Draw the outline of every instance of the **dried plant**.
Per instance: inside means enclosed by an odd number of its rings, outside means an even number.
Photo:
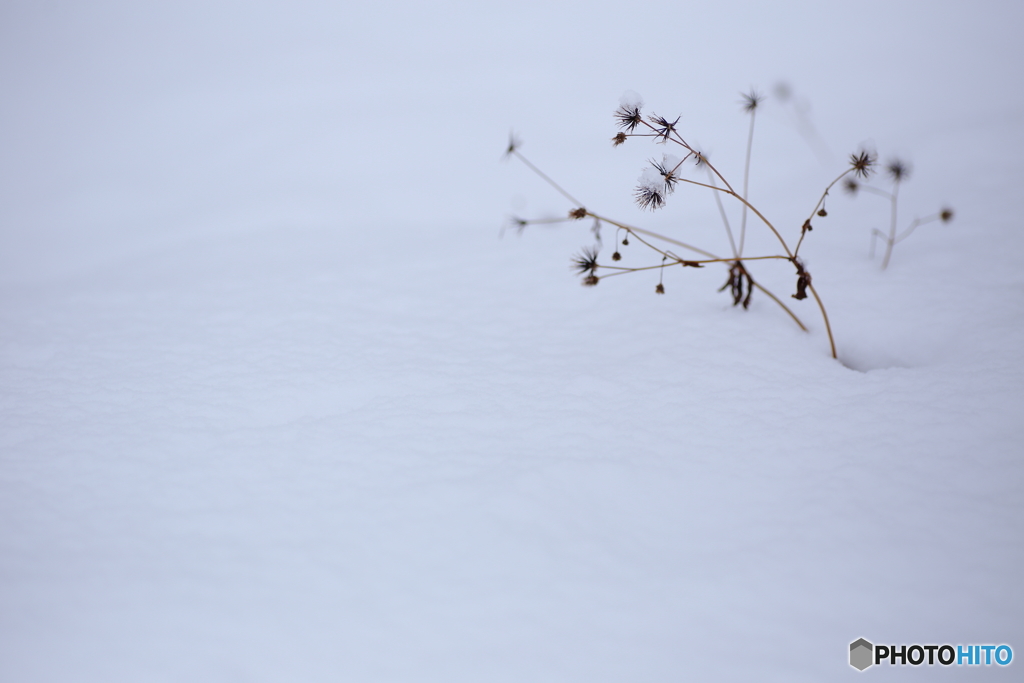
[[[910,177],[910,165],[895,157],[884,167],[892,186],[891,192],[870,185],[859,183],[852,178],[845,182],[844,189],[850,194],[855,196],[862,190],[888,199],[890,203],[890,224],[888,234],[876,228],[872,230],[871,247],[868,255],[874,259],[877,239],[880,239],[887,245],[881,266],[882,271],[888,267],[894,246],[905,239],[919,226],[936,221],[950,222],[955,214],[951,208],[945,207],[936,213],[922,218],[916,218],[901,232],[897,235],[899,187]]]
[[[796,234],[787,240],[776,226],[748,200],[750,160],[753,145],[755,116],[764,98],[754,90],[742,95],[742,109],[750,118],[742,189],[738,191],[712,163],[683,137],[679,117],[672,119],[654,114],[644,115],[641,97],[630,91],[624,95],[614,117],[619,130],[611,140],[616,148],[632,138],[647,138],[652,142],[677,150],[681,157],[664,151],[659,158],[652,158],[642,173],[634,190],[634,200],[641,209],[654,211],[664,207],[673,193],[681,186],[690,185],[703,188],[715,197],[731,250],[731,256],[721,257],[707,250],[670,237],[612,219],[592,211],[539,169],[521,153],[519,140],[511,137],[505,156],[517,158],[570,202],[573,207],[565,219],[533,221],[514,217],[513,226],[519,231],[534,223],[594,219],[593,229],[599,240],[601,224],[613,226],[616,232],[616,248],[609,263],[599,262],[599,247],[586,248],[573,259],[573,267],[582,278],[584,285],[592,286],[609,277],[655,270],[660,271],[655,293],[664,294],[663,273],[669,267],[700,268],[713,263],[723,264],[728,270],[728,279],[719,291],[729,290],[734,306],[749,307],[755,290],[767,296],[786,312],[803,331],[808,329],[788,305],[758,282],[750,271],[751,261],[788,262],[795,270],[795,300],[814,298],[828,336],[832,358],[836,358],[836,347],[825,306],[813,285],[811,275],[799,254],[814,218],[827,216],[825,201],[833,187],[845,180],[847,189],[870,176],[876,164],[875,156],[865,150],[852,154],[845,169],[827,185]],[[773,235],[779,246],[778,253],[745,254],[748,215]],[[656,262],[638,266],[623,266],[619,247],[635,243],[656,257]],[[741,214],[738,237],[733,233],[723,201],[738,203]],[[688,166],[706,175],[706,182],[692,178]],[[696,255],[683,258],[671,249],[681,249]],[[897,171],[890,168],[890,174],[900,173],[897,183],[906,175],[904,166]],[[925,221],[919,221],[895,240],[903,239],[913,228]]]

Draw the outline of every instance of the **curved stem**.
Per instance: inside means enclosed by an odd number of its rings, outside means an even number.
[[[721,217],[729,240],[733,255],[737,259],[739,259],[739,252],[736,245],[728,218],[723,205],[720,194],[713,193],[714,198]],[[708,173],[709,181],[714,185],[714,177],[709,168]]]
[[[760,290],[778,304],[796,323],[802,331],[807,332],[808,330],[800,320],[781,300],[768,290],[755,281],[751,280],[753,286]]]
[[[835,178],[825,189],[804,225],[809,224],[823,204],[831,189],[843,178],[853,171],[853,167],[848,169]],[[794,256],[798,254],[807,230],[802,230],[800,238],[794,250]]]
[[[824,306],[818,294],[812,284],[808,284],[808,288],[814,297],[818,305],[825,323],[826,329],[829,339],[831,349],[832,357],[837,360],[836,348],[828,316]]]

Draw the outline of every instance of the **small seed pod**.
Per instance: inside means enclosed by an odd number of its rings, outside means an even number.
[[[658,294],[663,294],[666,292],[662,283],[658,283],[656,287],[655,292]]]
[[[611,257],[613,261],[617,261],[621,260],[621,254],[617,251],[612,254],[612,257]]]

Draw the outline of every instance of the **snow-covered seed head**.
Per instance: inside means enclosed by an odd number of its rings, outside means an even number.
[[[615,113],[615,118],[617,119],[619,127],[623,128],[627,133],[632,133],[638,125],[642,124],[642,118],[641,111],[643,104],[643,100],[638,94],[633,91],[626,91],[620,99],[619,106]],[[623,137],[624,141],[624,133],[620,133]],[[618,140],[618,135],[614,140]],[[616,144],[621,144],[621,142],[616,142]]]

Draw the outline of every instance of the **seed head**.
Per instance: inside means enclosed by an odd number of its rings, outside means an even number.
[[[676,156],[665,154],[661,162],[653,160],[649,160],[653,167],[661,177],[666,194],[670,194],[674,191],[679,178],[676,170],[680,164],[679,160]]]
[[[899,183],[909,177],[910,173],[910,169],[909,165],[899,159],[894,159],[887,164],[886,169],[887,172],[892,179],[894,183]]]
[[[592,274],[582,279],[582,286],[596,286],[599,282],[600,278],[597,276]]]
[[[742,104],[745,112],[750,113],[754,112],[758,106],[765,98],[752,88],[748,93],[741,93],[741,97],[743,98]]]
[[[681,117],[677,117],[676,121],[669,122],[664,117],[652,116],[648,120],[656,129],[656,138],[660,138],[660,142],[667,142],[673,133],[676,133],[675,127]]]
[[[616,110],[614,115],[618,122],[617,125],[626,132],[632,133],[638,125],[642,124],[642,117],[639,106],[631,104],[623,104]]]
[[[573,267],[579,275],[588,275],[592,277],[598,268],[597,258],[599,253],[596,248],[590,247],[584,247],[579,254],[573,256],[572,261]]]
[[[615,261],[620,261],[622,257],[621,256],[620,252],[616,251],[612,254],[612,260]]]
[[[654,291],[658,294],[664,294],[665,290],[663,284],[659,282]]]
[[[502,158],[507,158],[517,152],[518,148],[521,144],[521,141],[515,136],[514,132],[510,132],[508,144],[505,152]]]
[[[951,207],[946,207],[941,210],[939,215],[942,222],[948,222],[952,220],[954,216],[954,211]]]
[[[825,217],[828,215],[826,210],[823,208],[816,213],[820,217]]]
[[[627,139],[627,135],[623,132],[619,132],[612,138],[613,146],[616,147],[624,143]]]
[[[873,169],[876,159],[874,154],[862,150],[858,153],[850,155],[850,162],[851,166],[854,170],[856,176],[864,179],[868,178]]]
[[[587,213],[586,208],[580,207],[570,211],[568,215],[570,219],[578,220],[586,217]]]
[[[665,202],[663,190],[661,188],[647,184],[641,184],[636,189],[634,193],[635,200],[641,209],[648,210],[655,210],[661,208]]]
[[[846,178],[843,184],[844,191],[851,195],[856,195],[860,187],[858,182],[852,178]]]

